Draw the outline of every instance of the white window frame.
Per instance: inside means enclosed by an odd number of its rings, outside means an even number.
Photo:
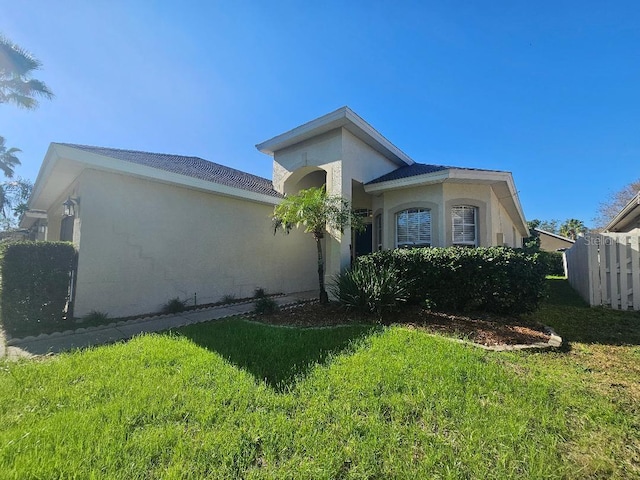
[[[432,231],[431,210],[427,208],[411,208],[400,211],[395,214],[395,233],[396,247],[400,248],[421,247],[430,247],[432,244]],[[404,219],[406,226],[402,226],[398,223]],[[400,232],[404,228],[407,232]]]
[[[452,245],[457,246],[478,246],[478,208],[471,205],[454,205],[451,210],[452,240]],[[473,211],[473,222],[468,222],[465,218],[465,212],[469,211]],[[456,227],[462,227],[462,238],[456,238]],[[468,227],[472,227],[473,235],[473,239],[470,239],[466,236],[471,229]],[[455,216],[456,210],[463,213],[456,215]],[[463,221],[456,223],[456,219],[460,219]]]

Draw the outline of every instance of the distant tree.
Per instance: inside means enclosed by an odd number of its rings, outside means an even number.
[[[41,68],[42,64],[31,54],[0,34],[0,103],[11,103],[19,107],[29,109],[35,109],[38,105],[37,97],[51,99],[54,95],[45,83],[31,77],[33,72]]]
[[[4,174],[8,178],[12,178],[14,174],[14,170],[15,166],[20,165],[20,161],[15,154],[22,151],[17,148],[7,148],[5,144],[5,138],[0,135],[0,169]]]
[[[546,220],[540,221],[538,228],[542,230],[546,231],[550,233],[558,234],[560,221],[556,219],[552,219],[550,220]]]
[[[0,227],[4,230],[10,230],[16,228],[20,217],[24,214],[27,209],[27,203],[32,192],[33,184],[30,180],[19,177],[15,180],[3,182],[0,186]]]
[[[597,213],[594,219],[594,223],[597,229],[600,230],[604,229],[609,222],[640,192],[640,178],[626,185],[621,189],[610,195],[608,199],[600,203],[597,209]]]
[[[574,218],[565,220],[560,227],[559,234],[568,238],[575,240],[579,234],[583,233],[587,231],[587,229],[583,221]]]
[[[320,292],[319,299],[321,303],[327,303],[328,299],[324,279],[325,272],[324,267],[324,259],[321,242],[324,237],[327,228],[343,231],[346,226],[350,225],[356,229],[362,228],[360,218],[352,214],[350,204],[344,197],[328,195],[324,186],[319,188],[312,188],[301,190],[298,194],[285,197],[283,201],[275,207],[273,217],[274,231],[281,229],[288,233],[293,227],[303,226],[306,233],[311,233],[316,241],[319,288]]]
[[[537,219],[534,219],[526,222],[530,233],[529,237],[523,239],[523,249],[527,251],[534,252],[539,251],[540,243],[539,234],[534,230],[540,226],[541,220]]]
[[[537,219],[534,219],[526,222],[530,231],[532,231],[539,227],[541,223],[541,220]]]

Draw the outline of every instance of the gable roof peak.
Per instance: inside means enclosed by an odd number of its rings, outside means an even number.
[[[343,128],[399,166],[410,165],[415,163],[409,156],[393,144],[361,117],[352,110],[349,106],[345,105],[329,113],[301,125],[256,145],[259,151],[268,155],[273,156],[276,152],[336,129]]]

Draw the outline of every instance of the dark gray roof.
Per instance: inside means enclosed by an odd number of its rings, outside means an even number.
[[[147,152],[62,143],[63,145],[93,153],[129,162],[147,166],[227,186],[276,197],[283,197],[274,188],[271,180],[228,167],[196,157],[154,153]]]
[[[388,181],[397,180],[410,177],[427,174],[450,169],[475,171],[496,172],[500,172],[495,170],[466,167],[459,167],[438,165],[415,163],[414,164],[401,167],[389,173],[375,179],[367,183],[369,185]]]
[[[416,163],[410,165],[401,167],[389,173],[375,179],[366,184],[372,184],[401,179],[419,175],[427,174],[448,169],[454,167]]]

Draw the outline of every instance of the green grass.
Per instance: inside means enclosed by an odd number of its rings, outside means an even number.
[[[33,361],[0,364],[0,478],[555,478],[637,478],[640,473],[638,432],[640,417],[633,384],[640,384],[637,315],[588,310],[561,282],[551,281],[554,294],[536,316],[570,339],[572,347],[556,353],[492,353],[401,327],[372,329],[363,326],[317,329],[271,327],[238,319],[188,327],[172,333],[141,336],[129,342]],[[597,343],[598,322],[604,322],[603,343]],[[588,334],[574,322],[584,321],[592,332]],[[625,342],[616,336],[624,331]]]
[[[328,356],[348,348],[353,340],[374,331],[374,327],[359,325],[334,328],[307,329],[282,327],[278,328],[259,323],[232,319],[219,322],[213,325],[198,324],[182,328],[176,333],[188,338],[196,344],[220,355],[229,360],[235,365],[249,372],[258,380],[263,380],[269,385],[279,390],[287,389],[297,376],[303,375],[315,364],[324,362]]]

